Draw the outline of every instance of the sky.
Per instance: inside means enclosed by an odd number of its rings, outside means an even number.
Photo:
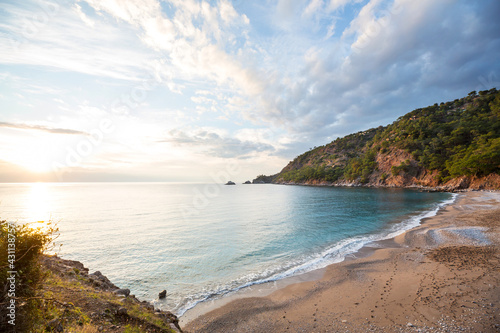
[[[0,0],[0,182],[63,181],[144,181],[215,182],[252,180],[256,175],[277,173],[293,158],[315,146],[323,145],[348,134],[391,123],[413,109],[466,96],[470,91],[500,88],[500,6],[499,0],[464,1],[456,0],[233,0],[76,0]]]

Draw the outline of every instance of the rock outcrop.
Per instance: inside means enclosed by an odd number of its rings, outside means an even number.
[[[44,255],[41,261],[41,267],[49,272],[44,285],[43,292],[51,295],[48,299],[44,294],[40,297],[47,299],[53,313],[62,313],[61,317],[51,318],[45,325],[48,331],[65,332],[75,325],[83,326],[89,332],[127,332],[131,330],[145,332],[160,332],[165,333],[182,332],[176,316],[170,312],[157,309],[147,301],[141,301],[131,294],[129,289],[123,289],[118,287],[99,271],[89,274],[89,270],[81,263],[77,261],[63,259],[59,257]],[[56,310],[60,307],[60,311]]]

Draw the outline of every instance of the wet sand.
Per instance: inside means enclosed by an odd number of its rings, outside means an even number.
[[[376,243],[347,258],[343,262],[332,265],[323,270],[282,283],[280,287],[273,286],[243,293],[216,304],[216,308],[212,310],[209,305],[202,311],[193,310],[182,326],[185,332],[410,332],[500,332],[500,192],[467,192],[460,195],[454,203],[441,210],[436,216],[424,220],[421,225],[391,240]]]

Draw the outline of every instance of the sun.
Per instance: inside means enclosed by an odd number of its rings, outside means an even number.
[[[50,201],[50,194],[49,184],[43,183],[31,183],[30,186],[30,191],[26,199],[25,211],[23,215],[24,215],[27,222],[35,223],[39,223],[43,224],[51,219],[50,212],[51,212]]]
[[[49,150],[45,145],[41,145],[37,147],[31,147],[24,149],[19,149],[16,153],[11,156],[12,163],[17,165],[29,172],[36,173],[47,173],[53,170],[53,166],[58,157],[54,155],[54,150]]]
[[[47,173],[52,171],[52,163],[49,158],[42,158],[38,157],[24,157],[22,161],[16,161],[15,164],[16,164],[27,171],[33,173]]]

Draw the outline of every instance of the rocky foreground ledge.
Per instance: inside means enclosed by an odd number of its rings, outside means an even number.
[[[176,316],[170,312],[157,310],[148,302],[138,300],[134,295],[130,295],[130,290],[117,287],[105,276],[98,271],[90,274],[81,262],[63,259],[56,256],[43,256],[42,261],[42,267],[46,269],[47,277],[42,292],[45,305],[41,310],[49,314],[46,327],[46,331],[59,332],[177,332],[182,332]]]

